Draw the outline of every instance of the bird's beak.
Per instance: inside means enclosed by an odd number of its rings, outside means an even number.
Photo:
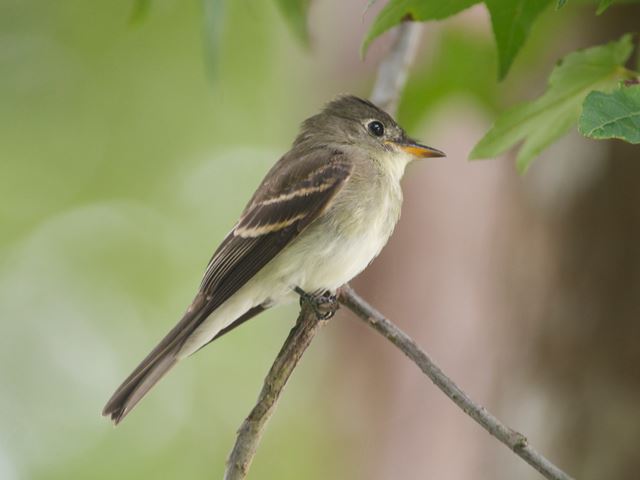
[[[425,158],[444,157],[447,155],[445,153],[437,149],[420,144],[411,139],[407,139],[406,141],[396,143],[397,146],[403,151],[415,157],[420,158]]]

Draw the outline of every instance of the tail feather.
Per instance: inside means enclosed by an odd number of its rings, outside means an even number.
[[[207,308],[206,301],[203,295],[199,294],[181,320],[147,356],[125,380],[118,388],[109,400],[102,411],[102,415],[110,418],[116,426],[137,404],[162,377],[176,364],[179,359],[178,355],[183,344],[195,330],[202,320],[210,314]],[[227,333],[264,310],[264,306],[256,306],[246,312],[229,325],[215,335],[212,341]]]
[[[201,319],[209,314],[206,308],[206,300],[203,294],[198,294],[181,320],[144,359],[128,377],[121,384],[104,407],[101,415],[110,417],[115,424],[119,423],[143,397],[177,361],[177,353],[184,341],[197,327]]]
[[[136,405],[148,392],[177,362],[175,351],[171,350],[156,358],[141,371],[138,375],[122,384],[107,403],[102,411],[102,415],[110,417],[116,426]]]

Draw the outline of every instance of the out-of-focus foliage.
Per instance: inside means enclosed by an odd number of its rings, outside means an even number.
[[[614,0],[600,0],[599,3],[596,13],[599,15],[601,14],[613,4]]]
[[[145,19],[149,11],[151,6],[152,0],[135,0],[133,3],[133,8],[131,16],[131,22],[136,23],[141,21]]]
[[[611,65],[601,64],[580,79],[580,70],[573,74],[571,69],[561,68],[556,69],[549,81],[550,87],[546,94],[536,101],[513,108],[498,118],[495,126],[472,151],[472,158],[496,156],[518,141],[525,140],[517,160],[517,168],[523,173],[531,161],[545,148],[566,133],[578,120],[581,100],[592,90],[599,88],[611,88],[622,75],[619,68],[630,56],[630,50],[624,60]],[[532,24],[553,0],[484,0],[490,16],[497,49],[499,79],[504,79],[509,71],[515,58],[529,36]],[[374,39],[404,20],[427,21],[444,19],[480,2],[480,0],[429,1],[415,0],[390,0],[377,16],[364,39],[362,49],[363,55]],[[601,14],[612,4],[614,0],[600,0],[597,13]],[[582,59],[583,67],[591,61],[589,55],[579,54],[575,58],[570,55],[566,59]],[[473,89],[474,75],[467,77],[466,87]],[[565,6],[567,0],[557,0],[556,11]]]
[[[516,56],[527,38],[532,25],[542,11],[550,4],[552,0],[484,0],[490,13],[493,29],[498,51],[499,65],[499,79],[504,78]]]
[[[479,0],[424,1],[418,0],[390,0],[378,15],[371,26],[363,42],[361,49],[363,55],[365,54],[370,44],[373,40],[399,23],[406,18],[416,21],[420,21],[441,20],[458,13],[481,1]]]
[[[495,58],[490,39],[478,32],[470,31],[444,31],[441,40],[442,48],[438,48],[432,61],[425,65],[416,67],[409,78],[398,110],[404,126],[411,128],[420,124],[423,119],[435,110],[438,104],[446,98],[457,95],[473,99],[491,111],[498,110],[498,90],[494,76]],[[459,61],[464,58],[474,58],[473,62]],[[487,68],[478,69],[478,64],[487,65]],[[468,78],[474,78],[473,82],[469,84]]]
[[[616,0],[598,0],[598,6],[596,12],[597,16],[601,14],[611,6]],[[556,7],[558,9],[564,7],[568,0],[557,0]],[[625,0],[629,3],[638,0]]]
[[[269,366],[295,318],[295,307],[273,310],[184,362],[116,430],[100,414],[101,407],[118,384],[179,318],[194,295],[208,258],[232,225],[264,173],[288,147],[300,121],[336,93],[317,79],[330,78],[291,41],[291,35],[272,2],[225,2],[225,23],[217,53],[215,82],[211,82],[204,63],[201,3],[172,0],[152,2],[143,20],[131,25],[132,1],[122,0],[105,2],[9,0],[0,3],[0,245],[0,479],[220,478],[236,429],[252,405]],[[321,478],[340,476],[342,458],[336,453],[327,461],[331,428],[321,427],[324,406],[315,381],[323,370],[323,348],[312,349],[290,384],[289,401],[272,424],[252,473],[258,478]],[[353,56],[357,59],[358,43],[354,41]],[[311,404],[317,415],[307,415]]]
[[[223,40],[225,17],[225,6],[223,0],[202,0],[203,33],[203,38],[205,57],[205,61],[209,69],[209,75],[214,79],[216,78],[220,47]]]
[[[304,44],[308,46],[309,42],[308,21],[307,17],[309,8],[310,0],[275,0],[293,32],[300,40]]]
[[[519,171],[525,171],[532,161],[543,149],[568,132],[577,121],[580,115],[582,102],[591,90],[611,90],[626,75],[626,71],[622,66],[628,59],[633,50],[630,34],[625,36],[618,41],[572,53],[563,59],[550,75],[548,89],[540,98],[513,108],[502,114],[491,129],[476,146],[470,154],[471,158],[485,158],[497,156],[520,141],[524,141],[516,160]]]
[[[631,143],[640,143],[640,84],[631,86],[621,86],[609,94],[597,91],[590,93],[584,101],[583,110],[579,122],[579,130],[585,136],[596,139],[608,139],[612,138],[621,139]]]
[[[532,24],[541,12],[553,0],[484,0],[491,15],[493,30],[497,45],[499,61],[499,78],[504,78],[518,52],[524,44]],[[376,18],[363,42],[362,50],[364,54],[369,45],[375,38],[407,18],[419,21],[440,20],[456,14],[465,9],[479,2],[480,0],[427,1],[417,0],[391,0]]]

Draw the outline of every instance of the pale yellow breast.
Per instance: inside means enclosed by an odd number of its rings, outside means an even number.
[[[350,280],[358,274],[376,257],[387,242],[399,218],[402,198],[399,182],[394,178],[379,176],[372,180],[370,176],[356,174],[355,179],[340,192],[329,210],[315,222],[279,256],[274,267],[280,271],[284,283],[295,284],[308,291],[323,289],[333,290]],[[365,185],[356,182],[370,182]]]

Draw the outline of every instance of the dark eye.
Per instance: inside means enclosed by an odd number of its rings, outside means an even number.
[[[369,132],[373,135],[377,137],[382,137],[384,133],[384,126],[381,122],[377,121],[371,121],[367,126]]]

